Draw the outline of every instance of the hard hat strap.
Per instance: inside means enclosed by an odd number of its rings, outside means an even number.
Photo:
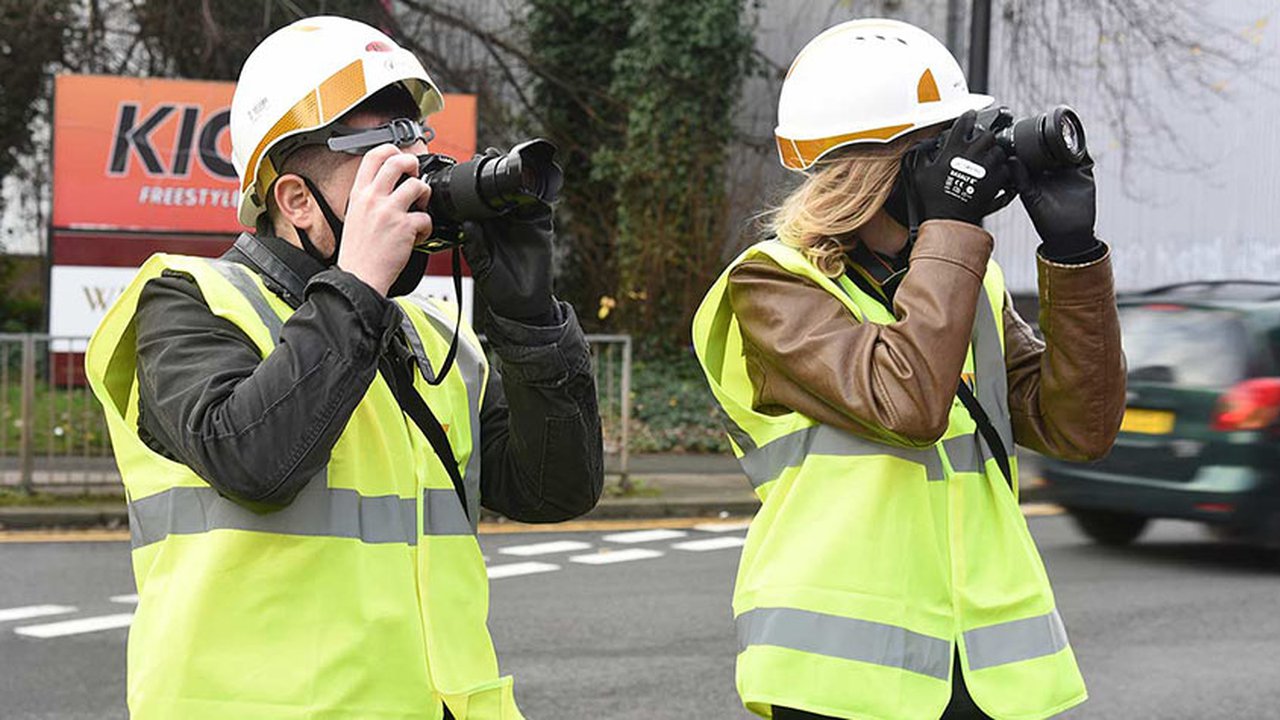
[[[410,146],[420,140],[429,143],[434,139],[435,133],[433,129],[408,118],[397,118],[384,125],[369,129],[358,129],[340,125],[332,126],[330,136],[324,141],[330,151],[356,155],[362,155],[373,147],[389,143],[401,148]]]

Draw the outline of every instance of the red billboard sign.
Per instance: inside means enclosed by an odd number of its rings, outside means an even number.
[[[107,230],[179,233],[235,233],[241,229],[235,216],[238,197],[236,176],[230,160],[229,109],[234,83],[99,76],[62,75],[55,78],[53,227],[72,230]],[[463,158],[472,156],[475,146],[475,98],[467,95],[447,95],[446,109],[430,118],[437,138],[432,150]]]

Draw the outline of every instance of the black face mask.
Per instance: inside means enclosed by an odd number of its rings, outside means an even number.
[[[344,226],[343,221],[338,217],[317,185],[307,177],[300,176],[304,183],[315,199],[334,237],[334,249],[332,254],[328,256],[323,255],[311,240],[305,230],[295,226],[295,230],[305,251],[327,268],[335,265],[339,254]],[[424,276],[429,257],[427,253],[414,251],[410,253],[408,261],[388,290],[388,297],[408,295],[416,289]]]
[[[322,254],[304,229],[294,226],[296,232],[305,252],[327,267],[335,265],[339,253],[343,229],[343,222],[336,214],[319,188],[311,179],[304,176],[300,176],[315,200],[332,232],[334,239],[334,249],[331,255],[327,256]]]
[[[904,227],[910,228],[910,223],[907,191],[905,177],[906,166],[902,165],[891,191],[884,204],[883,208],[892,219]]]

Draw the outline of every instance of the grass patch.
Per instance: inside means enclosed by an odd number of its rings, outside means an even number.
[[[634,498],[657,497],[661,495],[661,490],[651,486],[642,478],[631,478],[625,487],[621,482],[607,482],[604,487],[604,496],[608,498]]]
[[[112,455],[105,420],[99,403],[88,388],[50,388],[45,382],[37,382],[34,394],[32,422],[32,448],[36,456],[45,455],[87,457],[104,457]],[[19,448],[23,422],[21,415],[21,387],[16,377],[10,376],[7,384],[0,385],[0,456],[17,456]]]

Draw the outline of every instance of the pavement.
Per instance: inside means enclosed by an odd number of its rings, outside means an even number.
[[[616,456],[609,457],[606,466],[606,493],[595,509],[584,517],[589,520],[628,519],[733,517],[754,515],[760,504],[735,459],[728,455],[633,454],[628,467],[629,492],[622,489]],[[104,460],[95,460],[95,482],[87,487],[103,500],[86,502],[82,496],[71,502],[49,506],[0,506],[0,530],[67,528],[114,528],[127,526],[128,520],[118,477],[103,470]],[[1039,498],[1038,464],[1034,455],[1020,453],[1022,502],[1036,502]],[[86,477],[67,468],[58,474],[52,474],[41,489],[52,488],[83,495]],[[502,518],[486,511],[484,521],[501,522]]]
[[[563,720],[679,720],[750,717],[741,708],[732,683],[736,644],[729,606],[744,522],[595,521],[609,528],[545,533],[501,532],[480,537],[491,577],[491,629],[503,671],[516,676],[516,697],[527,717]],[[1280,567],[1273,556],[1212,541],[1195,525],[1157,521],[1137,545],[1116,551],[1093,545],[1051,508],[1025,506],[1092,697],[1088,703],[1059,717],[1069,720],[1233,720],[1280,717],[1279,613]],[[0,716],[14,720],[123,720],[126,627],[135,601],[127,541],[88,542],[84,532],[64,536],[74,542],[33,541],[30,533],[0,545]]]

